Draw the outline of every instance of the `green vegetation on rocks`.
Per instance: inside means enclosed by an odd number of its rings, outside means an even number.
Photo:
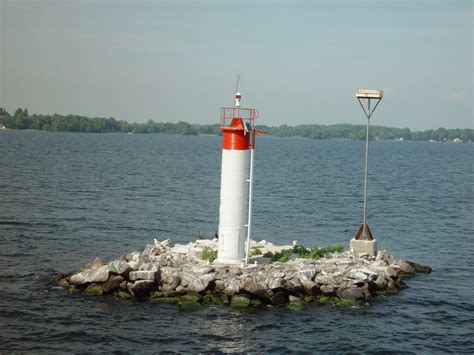
[[[297,245],[290,249],[285,249],[274,253],[270,252],[265,253],[263,256],[271,259],[271,262],[287,262],[292,254],[297,255],[297,257],[307,259],[318,259],[324,256],[329,253],[339,253],[343,252],[343,247],[340,245],[336,245],[324,247],[320,247],[306,248],[303,246]]]
[[[316,300],[319,304],[323,305],[325,304],[329,304],[334,302],[334,298],[333,297],[325,296],[319,296],[321,297],[317,297]]]
[[[124,299],[133,298],[134,296],[128,292],[120,290],[117,293],[117,297],[120,298]]]
[[[92,284],[90,284],[84,291],[85,294],[90,295],[94,295],[99,296],[103,294],[103,291],[100,285]]]
[[[80,293],[80,290],[77,288],[73,286],[70,286],[68,289],[69,294],[76,294]]]
[[[149,299],[151,300],[150,301],[154,303],[156,302],[161,303],[178,303],[180,299],[177,297],[153,297]]]
[[[395,290],[387,290],[389,289],[381,291],[377,291],[374,293],[378,296],[391,296],[396,295],[398,294],[398,290],[394,289]]]
[[[249,306],[255,308],[259,308],[264,306],[264,305],[261,300],[257,299],[253,299],[249,301],[251,302],[250,303]]]
[[[296,300],[298,301],[292,301],[286,304],[286,308],[296,311],[301,311],[306,309],[308,305],[305,301],[301,300]]]
[[[250,299],[246,297],[240,296],[237,295],[237,296],[232,297],[232,300],[230,306],[236,308],[244,308],[249,307],[250,303]]]
[[[57,284],[58,284],[58,286],[66,288],[69,287],[69,284],[66,279],[60,279]]]
[[[207,304],[213,304],[222,305],[223,303],[222,299],[219,296],[215,295],[204,295],[202,298],[202,303]]]
[[[196,311],[200,310],[202,308],[202,304],[198,302],[179,301],[178,303],[177,303],[180,310],[185,311],[190,311],[188,312]]]
[[[212,262],[217,259],[217,250],[214,250],[207,247],[205,247],[202,252],[201,254],[201,258],[202,260],[206,260],[210,262]]]

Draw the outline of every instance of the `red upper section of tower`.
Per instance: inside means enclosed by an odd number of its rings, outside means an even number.
[[[258,111],[255,109],[249,109],[237,107],[231,108],[223,107],[221,110],[221,131],[223,135],[223,149],[228,150],[244,150],[253,149],[255,146],[255,134],[254,121],[258,115]]]

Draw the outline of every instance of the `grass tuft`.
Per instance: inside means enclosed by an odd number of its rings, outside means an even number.
[[[291,254],[296,254],[299,258],[312,259],[318,259],[325,256],[326,254],[335,252],[339,253],[343,252],[343,247],[340,245],[336,245],[324,247],[320,247],[306,248],[303,246],[297,245],[290,249],[285,249],[275,253],[269,252],[265,253],[263,256],[271,259],[271,262],[285,262],[289,260]]]
[[[254,246],[250,248],[250,255],[253,256],[262,255],[261,246]]]
[[[207,247],[205,247],[202,252],[201,255],[201,259],[203,260],[207,260],[210,262],[212,262],[217,259],[217,250],[214,250]]]

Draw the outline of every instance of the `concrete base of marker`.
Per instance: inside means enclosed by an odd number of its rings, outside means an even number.
[[[350,251],[355,254],[367,253],[371,256],[375,256],[377,253],[377,240],[375,239],[370,241],[368,240],[357,240],[353,238],[350,242]]]

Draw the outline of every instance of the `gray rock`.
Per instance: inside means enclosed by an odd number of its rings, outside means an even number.
[[[127,262],[120,260],[115,260],[109,263],[110,269],[110,273],[120,275],[124,277],[128,277],[129,272],[131,271],[131,267],[127,264]]]
[[[410,275],[415,275],[415,267],[403,260],[399,260],[396,264],[400,269],[403,273]]]
[[[99,283],[107,281],[108,277],[109,277],[110,267],[109,265],[104,265],[96,268],[89,269],[74,275],[70,279],[70,283],[76,286],[85,284],[90,283]]]
[[[141,280],[149,280],[154,281],[156,280],[157,272],[155,271],[131,271],[129,275],[129,279],[132,281]]]
[[[328,296],[335,296],[336,294],[336,288],[332,285],[324,285],[320,286],[320,291],[321,291],[323,295]]]
[[[385,261],[388,265],[394,264],[395,263],[395,259],[385,250],[382,250],[378,252],[375,261],[381,260]]]
[[[181,271],[177,273],[181,281],[181,285],[185,287],[186,287],[192,283],[196,276],[194,274],[187,272]]]
[[[296,277],[298,277],[301,282],[307,281],[313,281],[316,274],[316,270],[312,269],[308,269],[310,270],[301,270],[296,273]]]
[[[139,252],[135,251],[130,253],[125,256],[125,261],[129,262],[130,261],[138,261],[141,255]]]
[[[240,268],[234,267],[229,269],[229,274],[238,276],[242,275],[242,270]]]
[[[180,286],[177,286],[175,291],[181,294],[183,294],[187,293],[188,289],[187,288],[182,286],[183,285],[178,285]]]
[[[392,266],[390,266],[386,268],[385,273],[388,276],[393,278],[397,277],[399,271],[398,267]]]
[[[327,275],[319,274],[315,277],[314,283],[321,285],[334,285],[338,283],[338,282],[334,277],[334,275],[325,273]]]
[[[368,280],[368,275],[362,272],[358,271],[357,271],[353,273],[353,277],[357,279],[357,280],[366,281]]]
[[[195,268],[191,271],[195,274],[200,276],[201,275],[208,274],[215,271],[215,270],[213,267],[209,266],[204,266],[202,267]]]
[[[397,292],[397,288],[392,280],[389,280],[386,287],[385,291],[392,292]]]
[[[175,289],[179,286],[180,280],[178,276],[175,281],[175,282],[169,284],[167,283],[163,283],[161,287],[163,291],[168,291],[177,290]]]
[[[142,254],[148,256],[156,256],[158,253],[159,255],[159,248],[154,245],[148,244],[147,244]]]
[[[287,281],[286,286],[285,288],[289,291],[293,293],[301,293],[303,290],[303,285],[300,280],[296,277],[294,277]]]
[[[84,269],[95,269],[100,267],[104,265],[100,258],[95,258],[92,262],[86,265],[85,265]]]
[[[110,275],[109,279],[101,285],[102,291],[103,289],[103,293],[109,293],[113,292],[118,289],[119,289],[120,285],[124,280],[123,276],[117,275]]]
[[[430,273],[432,272],[432,268],[429,266],[427,266],[416,263],[409,261],[405,261],[413,267],[415,268],[415,272],[418,273]]]
[[[289,302],[298,302],[302,301],[302,299],[298,297],[291,295],[289,295]]]
[[[303,282],[303,287],[306,294],[310,296],[317,296],[321,294],[321,291],[318,285],[316,285],[313,281],[307,280]]]
[[[158,263],[147,261],[149,262],[143,262],[140,266],[138,271],[151,271],[155,272],[159,270],[160,266]]]
[[[246,291],[252,294],[256,295],[260,297],[268,298],[269,296],[267,292],[265,287],[260,284],[256,282],[252,278],[248,278],[241,284],[241,289]]]
[[[163,289],[167,290],[171,290],[176,288],[179,284],[180,283],[180,279],[178,275],[178,271],[174,268],[168,267],[160,269],[162,284],[163,282]]]
[[[187,254],[194,248],[195,244],[196,243],[191,243],[187,245],[175,244],[176,245],[169,250],[173,252],[173,253],[182,254]]]
[[[169,250],[171,246],[171,241],[170,239],[166,239],[166,240],[160,242],[159,245],[166,250]]]
[[[381,275],[379,275],[376,280],[375,282],[375,286],[376,290],[380,291],[385,289],[387,286],[387,280]]]
[[[361,287],[363,288],[356,287],[352,287],[350,288],[339,288],[337,291],[337,296],[341,298],[346,300],[353,301],[367,300],[370,296],[370,292],[369,292],[367,287]]]
[[[134,270],[139,270],[140,266],[143,264],[144,260],[141,254],[137,252],[134,252],[126,256],[128,265]],[[131,259],[129,260],[128,260],[130,255]]]
[[[225,283],[221,280],[215,280],[215,291],[218,292],[218,293],[223,291],[225,287]]]
[[[136,297],[140,298],[149,296],[151,292],[155,290],[156,286],[155,282],[150,280],[140,280],[133,283],[128,283],[127,286],[128,290]]]
[[[268,281],[268,288],[272,289],[273,290],[281,288],[284,288],[286,285],[286,280],[282,278],[276,278]]]
[[[270,300],[271,304],[276,305],[285,304],[286,302],[286,296],[284,292],[280,291],[271,296]]]
[[[253,276],[253,279],[259,284],[263,286],[261,287],[268,288],[268,276],[266,275],[262,272],[258,272],[257,274]]]
[[[240,281],[238,280],[233,280],[228,283],[222,292],[228,295],[232,296],[236,294],[240,291]]]
[[[277,270],[277,271],[271,274],[271,277],[275,279],[279,278],[283,278],[287,275],[286,274],[282,272]]]
[[[198,277],[197,277],[189,284],[188,289],[195,292],[199,293],[205,291],[208,287],[210,283],[214,280],[214,276],[211,274],[205,274]]]

